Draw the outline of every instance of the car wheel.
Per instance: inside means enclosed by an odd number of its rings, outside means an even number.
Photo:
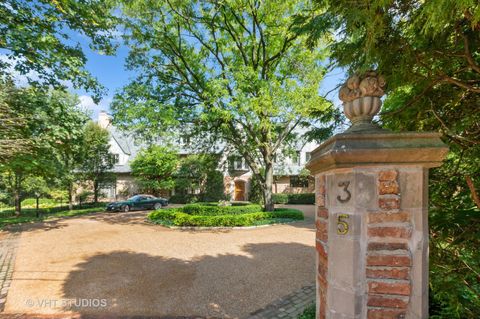
[[[162,204],[160,203],[155,203],[154,205],[154,209],[157,210],[161,208],[162,208]]]
[[[123,208],[124,213],[125,212],[129,212],[130,210],[130,209],[129,205],[125,205]]]

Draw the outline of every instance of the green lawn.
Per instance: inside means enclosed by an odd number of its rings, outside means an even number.
[[[48,219],[62,217],[68,217],[91,213],[94,212],[103,211],[105,207],[105,203],[100,203],[94,204],[90,203],[88,204],[82,205],[82,207],[75,206],[73,210],[69,211],[67,207],[55,207],[41,208],[39,211],[41,216],[37,217],[37,213],[36,209],[32,208],[22,208],[22,214],[16,218],[14,209],[10,207],[2,210],[0,210],[0,228],[10,225],[17,224],[35,222],[42,221]]]

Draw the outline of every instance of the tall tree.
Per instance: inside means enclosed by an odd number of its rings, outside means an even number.
[[[24,180],[24,189],[27,194],[31,196],[35,197],[36,203],[36,216],[38,217],[40,216],[39,203],[41,196],[45,196],[49,193],[50,189],[46,180],[41,176],[31,176]]]
[[[109,132],[94,122],[90,121],[86,125],[84,129],[84,137],[82,143],[82,152],[83,156],[80,168],[81,173],[85,180],[92,182],[94,193],[94,201],[98,202],[100,188],[103,184],[111,182],[113,178],[110,170],[114,165],[114,158],[109,149]]]
[[[198,194],[200,201],[218,201],[225,198],[225,194],[223,175],[218,169],[220,158],[220,156],[215,154],[193,154],[182,159],[179,167],[175,175],[175,192],[181,195],[190,194]]]
[[[89,119],[88,115],[78,107],[79,101],[77,96],[60,91],[52,91],[48,101],[52,108],[52,113],[51,117],[52,121],[57,120],[54,127],[57,127],[55,147],[54,151],[57,159],[57,168],[56,177],[58,186],[67,191],[69,210],[73,209],[73,191],[74,183],[79,177],[78,169],[82,164],[84,149],[83,151],[82,142],[86,133],[84,128]]]
[[[16,213],[21,214],[21,198],[26,178],[36,175],[54,179],[62,170],[59,162],[60,156],[60,149],[73,148],[77,142],[80,131],[74,129],[80,122],[85,121],[86,115],[77,108],[78,99],[66,93],[52,90],[46,91],[31,87],[23,88],[17,88],[10,82],[5,82],[0,85],[8,93],[3,100],[4,106],[18,114],[21,125],[15,128],[15,140],[28,141],[28,149],[23,151],[9,152],[5,160],[1,161],[0,167],[6,182],[14,197]],[[7,129],[7,136],[13,132]]]
[[[0,80],[0,163],[7,161],[20,152],[26,152],[32,147],[32,141],[26,138],[22,133],[26,124],[27,120],[24,115],[20,114],[18,109],[13,107],[10,103],[11,101],[10,97],[16,89],[12,81],[4,80]]]
[[[435,318],[480,318],[480,288],[478,281],[480,270],[480,255],[477,248],[480,244],[478,230],[480,226],[478,195],[480,175],[480,7],[477,1],[470,0],[460,1],[449,0],[427,1],[366,1],[334,0],[316,2],[325,10],[325,14],[297,16],[297,30],[309,34],[311,43],[328,28],[335,34],[335,43],[331,45],[332,54],[338,65],[346,67],[351,73],[374,68],[378,69],[387,79],[388,93],[381,116],[384,126],[396,130],[440,131],[450,146],[450,153],[443,166],[432,171],[430,182],[431,270],[431,316]]]
[[[150,192],[158,195],[161,190],[172,190],[175,184],[173,177],[179,162],[179,158],[177,153],[169,147],[159,146],[154,145],[141,151],[130,164],[132,171],[132,175],[134,175],[140,187],[143,191]]]
[[[327,120],[333,109],[331,104],[318,96],[319,84],[325,71],[322,65],[326,52],[320,47],[313,51],[307,50],[305,45],[306,37],[292,32],[293,15],[311,9],[310,1],[294,0],[277,1],[231,0],[224,1],[174,0],[159,1],[135,0],[124,2],[122,7],[130,52],[128,67],[137,70],[138,77],[128,85],[116,97],[112,106],[115,121],[146,135],[160,134],[159,126],[165,133],[168,127],[176,126],[197,145],[202,141],[210,145],[222,141],[232,145],[245,160],[262,185],[266,211],[272,210],[273,157],[293,136],[296,128],[313,124],[313,115],[324,115]]]
[[[0,75],[11,74],[13,70],[27,77],[31,84],[42,84],[53,85],[57,87],[62,86],[62,81],[69,81],[76,87],[80,87],[94,91],[96,99],[101,95],[102,88],[96,79],[85,69],[86,59],[78,40],[79,35],[91,39],[89,47],[104,54],[112,54],[115,48],[112,41],[114,36],[116,19],[112,13],[116,1],[106,0],[93,0],[89,1],[69,0],[58,1],[40,0],[29,1],[19,0],[7,0],[0,3],[0,47],[7,59],[0,59]]]
[[[115,7],[115,0],[93,0],[89,1],[69,0],[56,1],[42,0],[27,1],[21,0],[6,0],[0,2],[0,77],[2,81],[7,78],[14,78],[19,75],[26,79],[29,85],[46,89],[55,88],[65,88],[66,82],[70,83],[76,88],[83,88],[92,92],[95,102],[99,99],[104,90],[98,82],[85,68],[87,60],[79,41],[80,37],[87,39],[90,48],[102,54],[113,54],[116,46],[114,42],[117,21],[112,11]],[[4,102],[4,88],[0,88],[0,162],[17,153],[31,150],[32,141],[22,138],[18,131],[22,129],[22,125],[26,125],[22,114],[16,109],[12,109]]]

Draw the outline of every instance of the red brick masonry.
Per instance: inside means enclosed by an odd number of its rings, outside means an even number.
[[[398,173],[395,169],[378,172],[378,212],[370,212],[367,219],[368,227],[368,250],[366,258],[366,275],[368,283],[368,298],[367,302],[368,312],[368,319],[398,319],[405,318],[410,299],[411,289],[410,275],[412,262],[411,255],[408,244],[412,234],[411,214],[400,209],[400,186],[398,182]]]
[[[318,262],[317,279],[317,284],[319,303],[319,308],[317,314],[317,319],[326,319],[326,303],[328,284],[327,285],[328,262],[328,255],[327,251],[328,239],[328,211],[325,207],[325,195],[326,191],[325,186],[325,175],[320,175],[317,179],[318,190],[317,194],[316,205],[317,214],[316,219],[316,246]]]

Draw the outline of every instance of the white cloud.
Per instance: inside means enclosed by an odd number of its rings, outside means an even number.
[[[91,97],[87,95],[80,95],[79,98],[80,102],[79,106],[90,114],[90,117],[95,120],[98,118],[98,114],[100,111],[104,111],[109,112],[110,110],[109,106],[112,100],[112,97],[107,97],[101,100],[99,104],[95,103]]]

